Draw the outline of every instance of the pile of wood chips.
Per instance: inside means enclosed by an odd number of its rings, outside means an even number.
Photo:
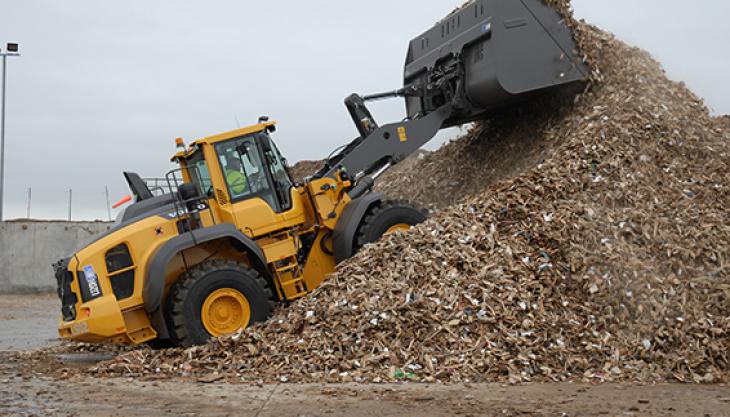
[[[312,295],[277,311],[273,319],[234,336],[218,339],[206,346],[165,351],[135,350],[90,370],[95,375],[165,377],[175,376],[250,382],[385,382],[407,380],[426,382],[507,382],[579,380],[593,382],[628,380],[646,382],[671,380],[697,383],[730,382],[730,130],[718,127],[701,100],[680,83],[672,82],[650,56],[589,25],[571,20],[581,47],[593,71],[590,87],[558,109],[532,105],[475,126],[465,137],[415,163],[409,176],[389,180],[387,189],[442,208],[430,220],[406,233],[397,233],[363,249]],[[549,1],[568,15],[568,1]]]
[[[726,115],[718,118],[716,120],[720,127],[726,129],[730,129],[730,115]]]
[[[289,172],[291,176],[293,181],[302,184],[305,178],[313,175],[324,165],[324,161],[320,160],[303,160],[298,162],[289,168]]]

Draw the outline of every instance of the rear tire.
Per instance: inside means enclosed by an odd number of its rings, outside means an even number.
[[[185,272],[173,286],[167,299],[165,315],[172,344],[181,347],[186,347],[208,343],[210,337],[233,333],[254,323],[267,320],[272,312],[272,294],[265,281],[258,272],[242,264],[230,261],[214,260],[202,263]]]
[[[382,236],[390,232],[401,229],[403,230],[419,224],[427,219],[426,213],[409,202],[400,200],[385,200],[371,207],[363,219],[358,229],[355,241],[355,252],[359,251],[365,245],[379,240]]]

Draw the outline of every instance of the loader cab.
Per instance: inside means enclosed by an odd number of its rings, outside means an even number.
[[[259,198],[265,201],[275,212],[280,213],[291,208],[292,202],[290,194],[293,184],[286,170],[283,158],[266,131],[263,131],[223,141],[214,144],[216,161],[219,165],[231,203],[235,203],[254,198]]]
[[[232,223],[252,237],[271,232],[281,227],[282,222],[304,222],[302,203],[286,168],[284,159],[270,137],[270,132],[274,130],[272,121],[195,141],[184,153],[178,154],[185,181],[195,184],[204,198],[208,199],[217,214],[220,221]]]

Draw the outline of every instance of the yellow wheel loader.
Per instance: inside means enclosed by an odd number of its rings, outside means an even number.
[[[424,212],[404,201],[390,201],[372,190],[377,177],[431,140],[440,129],[482,118],[499,109],[564,86],[582,84],[588,71],[579,59],[570,31],[558,14],[538,0],[476,0],[410,42],[405,65],[404,88],[388,93],[349,97],[344,101],[360,135],[331,155],[322,169],[296,185],[288,173],[286,162],[271,139],[276,124],[263,117],[253,126],[197,140],[187,146],[178,139],[178,151],[171,160],[179,167],[167,174],[167,193],[156,196],[136,173],[124,173],[136,201],[121,213],[114,228],[80,250],[53,265],[62,307],[58,330],[61,337],[81,341],[137,344],[151,342],[163,345],[188,346],[206,342],[211,337],[231,334],[269,317],[275,303],[295,300],[316,289],[338,264],[381,236],[411,227],[427,219]],[[365,105],[366,101],[405,96],[407,116],[400,122],[379,126]]]

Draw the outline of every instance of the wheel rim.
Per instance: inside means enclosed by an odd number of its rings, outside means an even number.
[[[388,235],[394,233],[398,231],[405,231],[410,230],[412,226],[408,224],[403,223],[399,223],[392,226],[388,229],[386,231],[383,235]]]
[[[234,289],[228,288],[223,288],[213,292],[206,298],[201,311],[201,318],[206,331],[213,336],[219,336],[233,333],[248,326],[250,320],[251,312],[249,303],[245,296],[240,292]]]

